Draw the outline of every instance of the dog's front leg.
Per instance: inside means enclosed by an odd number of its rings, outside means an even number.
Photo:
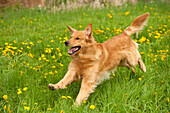
[[[68,71],[63,79],[61,80],[56,84],[50,84],[48,85],[49,89],[53,90],[60,89],[64,89],[66,85],[70,84],[75,78],[76,76],[76,70],[75,70],[71,69],[73,70],[68,70]]]
[[[83,78],[80,90],[78,96],[77,95],[76,102],[75,101],[74,105],[78,105],[76,104],[81,105],[81,103],[83,100],[87,100],[88,96],[89,98],[90,93],[94,92],[95,89],[97,85],[94,79],[93,81],[91,80],[88,79],[90,78]]]

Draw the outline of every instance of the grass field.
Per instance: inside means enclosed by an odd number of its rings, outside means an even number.
[[[97,9],[86,8],[69,11],[62,11],[54,13],[49,13],[45,10],[31,9],[7,8],[0,12],[0,112],[23,113],[21,112],[42,113],[91,113],[100,112],[107,113],[114,113],[118,112],[123,113],[125,112],[130,113],[140,113],[144,112],[151,113],[170,113],[170,104],[169,100],[170,96],[170,66],[169,51],[170,41],[169,37],[170,27],[170,4],[162,2],[147,3],[139,2],[135,5],[129,4],[126,6]],[[105,81],[96,88],[95,93],[91,94],[87,101],[83,103],[80,107],[72,109],[72,107],[80,88],[81,82],[71,84],[67,89],[52,91],[48,89],[48,83],[56,83],[63,78],[67,70],[68,65],[71,60],[67,52],[69,48],[64,46],[64,41],[70,38],[70,34],[66,25],[68,25],[79,30],[84,30],[89,23],[93,23],[93,35],[97,42],[101,43],[116,35],[121,33],[124,29],[132,23],[135,18],[146,12],[150,12],[150,17],[148,23],[140,33],[137,40],[135,33],[131,38],[139,44],[139,50],[147,69],[147,73],[143,73],[137,66],[135,69],[136,74],[125,68],[117,68],[115,74],[111,74],[111,79],[106,81]]]

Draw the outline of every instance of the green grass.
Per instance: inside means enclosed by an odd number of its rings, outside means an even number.
[[[0,14],[0,87],[0,112],[7,112],[11,111],[14,113],[28,112],[35,113],[39,112],[44,113],[53,112],[60,113],[62,109],[66,113],[81,113],[102,112],[111,113],[118,112],[122,113],[126,112],[143,113],[141,112],[154,113],[168,113],[170,109],[170,105],[169,101],[170,95],[169,46],[170,9],[168,3],[159,2],[147,3],[140,2],[135,5],[128,4],[127,6],[103,8],[104,9],[93,9],[87,8],[68,11],[62,11],[54,13],[48,13],[48,11],[35,9],[33,10],[29,9],[9,8],[3,10]],[[93,23],[93,34],[97,42],[101,43],[118,34],[133,22],[134,18],[146,12],[150,12],[150,17],[148,23],[144,28],[137,39],[135,33],[131,38],[139,43],[139,51],[142,52],[142,58],[148,71],[144,74],[137,66],[135,69],[136,73],[135,75],[125,68],[117,68],[114,77],[111,73],[112,79],[105,81],[96,88],[95,93],[91,94],[86,103],[83,103],[80,107],[72,109],[72,107],[80,88],[81,82],[71,84],[67,89],[52,91],[48,89],[48,83],[56,83],[63,78],[67,70],[68,65],[71,60],[67,52],[69,48],[65,47],[63,41],[69,39],[70,35],[66,25],[68,25],[79,30],[84,30],[89,23]],[[95,109],[90,109],[90,105],[96,105]],[[71,96],[71,98],[63,99],[62,96]],[[22,93],[17,95],[18,89],[21,89]],[[143,41],[139,40],[143,37],[147,37]],[[26,110],[26,106],[30,108],[30,111]],[[26,87],[29,88],[25,91],[22,89]],[[130,12],[126,17],[125,12]],[[47,47],[52,52],[46,51]],[[2,98],[7,94],[7,99]],[[112,15],[112,18],[109,18],[108,14]],[[51,57],[55,54],[55,58]],[[55,65],[55,69],[51,67]]]

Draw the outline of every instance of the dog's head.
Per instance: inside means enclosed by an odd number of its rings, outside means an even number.
[[[93,43],[95,43],[94,37],[92,35],[92,24],[90,23],[85,29],[84,31],[77,31],[77,30],[72,28],[67,25],[68,29],[69,28],[71,35],[71,39],[67,40],[65,43],[65,45],[71,47],[68,52],[70,56],[71,55],[72,55],[81,51],[81,49],[85,48],[86,47],[87,47]]]

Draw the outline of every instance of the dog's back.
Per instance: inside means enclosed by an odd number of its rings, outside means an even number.
[[[109,55],[107,62],[106,62],[104,67],[107,67],[108,69],[115,68],[117,65],[130,68],[132,67],[132,68],[136,66],[139,62],[140,67],[144,73],[145,71],[146,73],[146,68],[142,60],[141,61],[141,56],[138,51],[138,47],[137,43],[136,43],[129,37],[134,33],[139,32],[139,30],[141,30],[146,23],[147,20],[149,16],[149,13],[146,13],[136,18],[133,23],[122,32],[122,34],[115,36],[112,39],[108,40],[102,44],[106,49],[108,53],[108,57]]]

